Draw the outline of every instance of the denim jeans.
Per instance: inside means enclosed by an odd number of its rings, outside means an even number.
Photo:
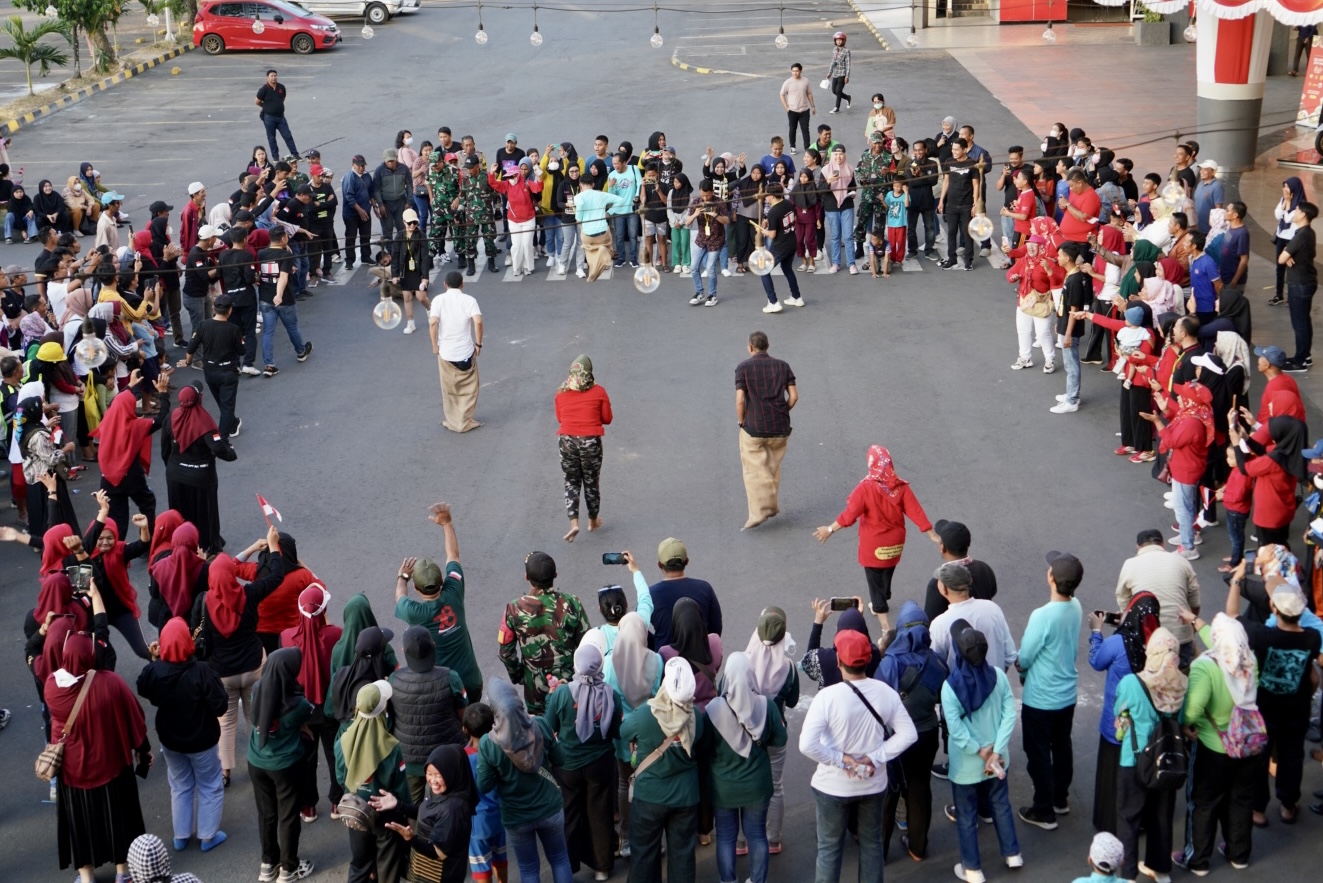
[[[170,790],[174,838],[188,840],[195,832],[201,841],[213,839],[220,827],[222,814],[224,790],[220,760],[217,746],[191,754],[179,753],[161,745],[161,752],[166,761],[168,782]]]
[[[560,246],[557,253],[558,263],[565,266],[568,272],[572,260],[580,268],[586,268],[586,257],[581,245],[581,239],[578,224],[565,224],[562,229]]]
[[[638,251],[640,232],[640,226],[639,215],[632,213],[611,216],[617,263],[626,262],[633,264],[638,262]]]
[[[776,262],[781,268],[786,278],[792,300],[801,298],[799,287],[793,266],[795,255],[791,251],[788,255]],[[769,303],[777,303],[777,297],[770,273],[760,278]]]
[[[847,825],[853,807],[857,813],[857,830],[859,834],[859,863],[858,878],[861,883],[880,883],[883,879],[883,865],[881,831],[885,792],[852,798],[838,798],[813,789],[816,805],[817,853],[816,861],[815,883],[839,883],[841,876],[842,853],[847,833]],[[974,818],[972,809],[969,817]]]
[[[853,207],[837,210],[824,212],[827,234],[827,252],[829,261],[832,266],[841,267],[844,259],[847,263],[850,259],[848,254],[842,255],[842,242],[852,236],[855,220]]]
[[[294,257],[294,270],[290,282],[296,295],[304,292],[307,288],[309,265],[307,254],[307,245],[305,240],[290,237],[288,241]]]
[[[923,229],[925,240],[923,250],[924,255],[931,255],[935,254],[938,231],[938,219],[934,208],[918,210],[911,208],[908,214],[908,250],[910,254],[917,255],[920,251],[918,240],[918,230]]]
[[[1198,484],[1184,484],[1173,479],[1171,485],[1173,493],[1173,507],[1177,523],[1180,530],[1180,543],[1187,550],[1194,549],[1194,522],[1197,509],[1198,491]]]
[[[279,307],[263,301],[260,306],[263,322],[261,345],[264,364],[268,366],[274,365],[273,347],[277,318],[283,324],[296,354],[303,351],[305,343],[299,331],[297,309],[293,302]],[[284,297],[292,298],[291,294],[287,291]]]
[[[1226,509],[1225,513],[1228,534],[1230,542],[1230,567],[1235,568],[1243,558],[1246,532],[1246,525],[1249,517],[1248,513],[1239,513]]]
[[[1298,363],[1311,356],[1312,340],[1313,335],[1311,314],[1313,297],[1317,288],[1317,283],[1305,284],[1287,283],[1287,296],[1290,319],[1295,339],[1295,353],[1291,360]]]
[[[539,839],[551,870],[554,883],[572,883],[573,879],[564,831],[564,813],[562,809],[551,816],[513,828],[507,828],[508,843],[519,869],[521,883],[539,883],[541,862],[537,846]]]
[[[1002,237],[1010,243],[1011,247],[1015,247],[1016,238],[1016,234],[1014,229],[1015,219],[1003,216],[1000,216],[1000,221]]]
[[[1081,368],[1079,348],[1080,340],[1080,334],[1073,335],[1071,345],[1063,347],[1063,360],[1066,376],[1066,389],[1067,401],[1072,404],[1079,404],[1081,383]]]
[[[5,215],[4,226],[4,235],[7,240],[13,237],[13,229],[16,221],[19,220],[12,212]],[[37,237],[38,232],[38,226],[35,217],[25,219],[27,235],[29,239]]]
[[[201,327],[204,321],[212,317],[212,305],[210,299],[205,296],[199,297],[183,296],[182,301],[190,321],[190,335],[196,333]],[[201,359],[201,353],[195,353],[195,361]]]
[[[982,870],[978,842],[978,806],[981,799],[991,803],[992,815],[1002,858],[1020,854],[1013,815],[1010,805],[1007,779],[993,777],[972,785],[952,784],[953,801],[956,807],[957,827],[961,863],[966,870]]]
[[[261,117],[267,134],[269,150],[268,156],[271,162],[275,162],[280,156],[277,146],[276,134],[278,131],[283,138],[290,154],[298,154],[287,120],[283,116],[278,117],[262,114]]]
[[[563,238],[561,220],[557,217],[551,216],[543,219],[543,228],[545,232],[544,250],[550,257],[559,254]]]
[[[708,297],[716,297],[719,278],[718,253],[695,245],[692,252],[691,271],[690,275],[693,279],[695,294],[700,296],[704,292],[702,279],[705,274],[710,277]]]
[[[414,207],[419,217],[420,223],[420,228],[425,234],[430,220],[430,201],[428,197],[415,194],[412,198]]]
[[[752,883],[766,883],[769,855],[765,823],[769,805],[765,803],[759,805],[731,808],[714,807],[716,827],[718,873],[721,883],[737,883],[738,877],[736,870],[736,843],[742,824],[750,862],[748,880]]]

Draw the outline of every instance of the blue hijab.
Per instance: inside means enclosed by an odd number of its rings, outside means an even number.
[[[929,629],[929,619],[920,606],[912,601],[906,601],[900,611],[896,637],[888,646],[873,677],[884,682],[900,693],[902,679],[908,669],[917,668],[921,671],[919,682],[937,693],[947,675],[946,668],[942,661],[931,649],[931,637]]]
[[[952,624],[951,635],[957,646],[955,665],[947,681],[967,714],[975,713],[985,702],[996,687],[996,671],[986,663],[987,645],[986,637],[963,619]]]

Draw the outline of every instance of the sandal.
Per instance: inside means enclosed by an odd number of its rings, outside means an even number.
[[[1289,807],[1284,805],[1280,807],[1279,815],[1282,823],[1288,825],[1294,825],[1298,818],[1299,806]]]

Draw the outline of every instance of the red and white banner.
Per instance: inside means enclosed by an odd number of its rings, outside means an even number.
[[[1195,0],[1193,5],[1198,14],[1223,19],[1243,19],[1265,10],[1276,20],[1292,26],[1323,23],[1323,0]],[[1190,9],[1190,0],[1152,0],[1141,4],[1144,8],[1160,14],[1169,14]],[[1131,0],[1095,0],[1100,6],[1122,6]]]
[[[1298,126],[1314,128],[1320,123],[1320,108],[1323,104],[1323,52],[1315,50],[1315,46],[1311,48],[1304,75],[1304,82],[1296,122]],[[1315,38],[1316,45],[1319,40]]]

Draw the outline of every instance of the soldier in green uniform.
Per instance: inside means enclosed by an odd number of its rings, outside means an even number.
[[[487,256],[487,271],[497,273],[495,231],[495,217],[493,211],[494,193],[480,167],[481,160],[477,156],[469,155],[464,161],[458,195],[454,203],[455,209],[456,249],[466,262],[465,274],[471,276],[476,273],[477,237],[482,236]]]
[[[448,263],[450,258],[445,249],[445,240],[455,218],[455,210],[451,207],[459,195],[459,170],[452,164],[455,154],[448,154],[436,148],[431,155],[431,162],[425,176],[425,184],[428,190],[432,212],[432,218],[429,230],[429,248],[432,256],[440,258],[441,263]],[[458,268],[464,270],[468,259],[460,252]],[[458,247],[458,231],[455,231],[457,251]]]
[[[880,131],[874,131],[869,140],[869,151],[860,160],[855,171],[855,179],[858,190],[854,236],[855,249],[854,256],[856,260],[863,257],[863,244],[876,218],[879,223],[885,224],[886,209],[883,200],[884,194],[891,189],[892,172],[892,156],[884,147],[885,135]]]
[[[530,714],[541,715],[551,690],[548,680],[549,675],[566,682],[573,679],[573,655],[588,627],[588,619],[581,602],[574,596],[554,590],[556,567],[553,559],[544,552],[533,552],[525,560],[526,575],[531,591],[507,605],[498,631],[499,655],[513,684],[523,683],[526,704]]]
[[[301,186],[306,185],[310,185],[310,179],[308,175],[299,170],[299,164],[301,160],[299,156],[295,154],[291,154],[285,158],[285,162],[289,164],[291,170],[286,180],[290,194],[296,193]]]

